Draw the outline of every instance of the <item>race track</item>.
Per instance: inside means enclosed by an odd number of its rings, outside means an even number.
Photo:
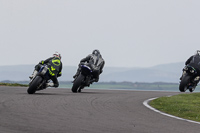
[[[172,95],[179,94],[178,92],[166,92],[144,91],[107,90],[84,89],[82,93],[72,93],[70,89],[50,88],[37,92],[33,96],[26,93],[27,88],[15,87],[6,87],[0,86],[0,132],[3,133],[182,133],[186,132],[191,133],[199,133],[200,129],[200,125],[198,124],[188,122],[179,120],[162,115],[151,110],[144,106],[143,102],[149,98]]]

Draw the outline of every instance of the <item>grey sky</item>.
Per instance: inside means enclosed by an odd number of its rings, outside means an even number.
[[[184,61],[195,52],[195,50],[200,49],[200,1],[198,0],[0,0],[0,32],[1,60],[0,65],[36,64],[41,60],[50,57],[56,50],[62,54],[62,60],[64,65],[76,66],[82,58],[91,53],[93,49],[99,49],[106,62],[106,66],[127,67],[145,67],[168,63],[180,62]]]

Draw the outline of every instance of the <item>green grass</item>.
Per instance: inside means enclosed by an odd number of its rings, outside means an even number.
[[[0,83],[0,86],[16,86],[23,87],[27,87],[29,86],[25,84],[13,83]]]
[[[200,122],[200,93],[193,93],[191,94],[182,94],[169,97],[161,97],[150,102],[149,104],[153,107],[163,112],[176,116],[183,118],[192,120]]]

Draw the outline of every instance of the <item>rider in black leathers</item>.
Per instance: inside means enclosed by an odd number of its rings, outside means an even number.
[[[51,57],[45,60],[40,61],[39,64],[38,63],[35,67],[35,69],[33,73],[29,78],[31,79],[35,76],[36,76],[42,65],[46,64],[47,65],[48,65],[50,77],[53,82],[54,83],[47,83],[47,87],[58,87],[59,85],[59,81],[58,83],[57,77],[60,77],[62,73],[61,74],[62,68],[61,56],[57,51],[54,55],[53,53],[53,57]]]
[[[79,67],[76,74],[72,77],[75,78],[79,75],[81,68],[81,64],[84,64],[86,62],[90,64],[91,64],[93,71],[93,76],[94,78],[92,82],[95,81],[93,82],[98,82],[99,80],[99,76],[103,71],[103,69],[105,62],[101,55],[99,50],[95,50],[91,53],[93,54],[88,55],[87,57],[82,59],[80,62]]]
[[[200,76],[200,50],[196,50],[198,51],[188,59],[185,63],[185,65],[188,65],[193,67],[193,69],[194,67],[197,72],[198,76]],[[181,81],[183,76],[186,72],[184,70],[183,69],[183,73],[180,79]]]

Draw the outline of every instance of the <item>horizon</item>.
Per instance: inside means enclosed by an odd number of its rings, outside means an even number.
[[[102,82],[107,81],[114,81],[118,82],[125,81],[130,82],[128,81],[135,82],[178,82],[184,66],[184,63],[180,62],[175,63],[163,64],[162,64],[150,67],[108,67],[104,66],[103,72],[100,76],[100,80],[98,80]],[[32,64],[26,65],[28,64],[24,65],[16,65],[4,66],[0,66],[0,71],[1,75],[0,80],[18,80],[16,81],[28,80],[34,69],[35,65],[30,65]],[[73,80],[72,76],[76,73],[78,66],[63,66],[62,75],[59,79],[61,81],[67,81],[65,80],[71,81]]]
[[[186,62],[183,61],[181,62],[173,62],[169,63],[159,64],[151,66],[144,67],[140,66],[130,67],[126,67],[120,66],[122,67],[118,66],[106,66],[105,64],[104,68],[107,67],[123,68],[148,68],[162,65],[176,64],[183,63],[184,66],[185,64],[184,63]],[[28,66],[33,65],[34,66],[38,64],[14,64],[12,65],[0,65],[0,67],[13,66],[22,66],[27,65]],[[75,66],[71,65],[63,65],[63,67],[78,67],[78,63],[76,66],[74,65]]]

